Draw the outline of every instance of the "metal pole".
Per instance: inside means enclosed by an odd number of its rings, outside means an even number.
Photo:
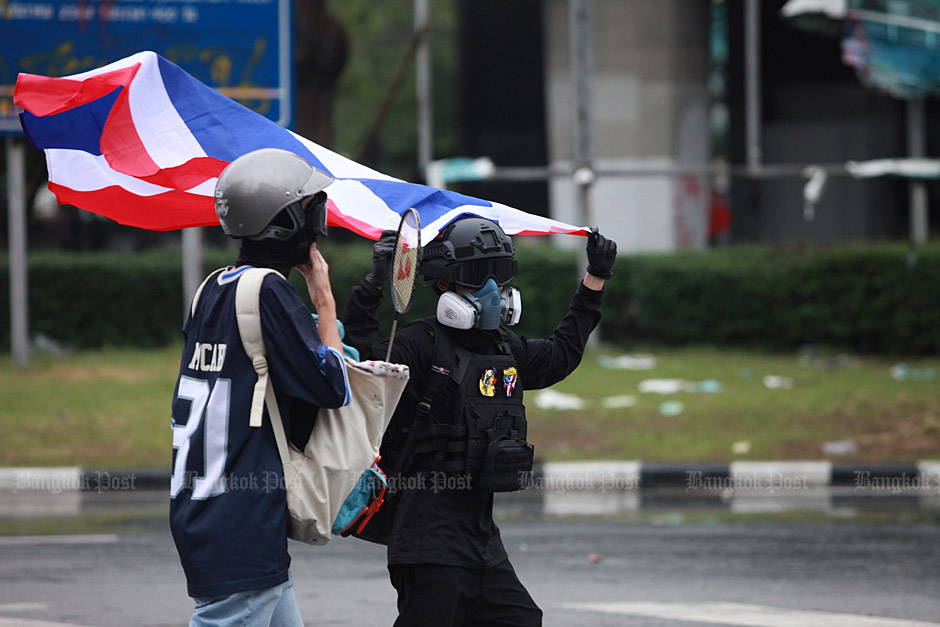
[[[6,153],[9,180],[8,193],[9,266],[12,358],[16,368],[24,369],[28,366],[29,354],[28,295],[26,208],[25,195],[25,153],[22,141],[9,136],[6,141]]]
[[[185,320],[189,312],[189,308],[196,291],[204,278],[203,247],[203,228],[188,228],[182,230],[182,257],[183,279],[183,319]]]
[[[431,71],[429,36],[429,0],[415,0],[414,9],[414,27],[416,33],[424,31],[424,35],[419,38],[416,59],[416,84],[418,127],[418,164],[420,175],[427,179],[427,168],[433,157],[433,125]]]
[[[574,116],[572,134],[572,181],[576,188],[576,201],[580,225],[593,226],[593,220],[590,199],[590,192],[595,179],[592,104],[592,92],[594,61],[593,46],[592,0],[569,0],[569,55]],[[579,262],[575,277],[580,281],[587,263],[586,251],[579,250]],[[589,336],[587,346],[597,348],[601,332],[600,328]]]
[[[593,51],[592,0],[569,0],[569,36],[572,92],[574,107],[573,134],[573,181],[577,188],[577,198],[579,218],[583,225],[589,225],[593,222],[590,204],[590,190],[595,178],[593,167],[594,154],[592,104],[592,82],[594,62]]]
[[[924,244],[928,238],[928,209],[927,186],[925,181],[913,178],[909,183],[909,210],[910,232],[911,241],[916,245]],[[908,140],[908,150],[910,158],[924,158],[926,154],[926,113],[925,102],[923,98],[908,100],[906,105]]]
[[[761,19],[760,7],[761,0],[747,0],[745,8],[745,29],[746,119],[747,164],[749,168],[755,169],[759,168],[762,161],[761,138]]]

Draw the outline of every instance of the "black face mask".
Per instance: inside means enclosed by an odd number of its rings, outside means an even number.
[[[236,265],[240,266],[245,265],[264,268],[273,268],[287,278],[291,268],[306,262],[309,257],[309,244],[300,243],[301,236],[298,234],[285,241],[270,239],[260,240],[242,239]],[[302,248],[304,252],[302,259],[300,253]]]
[[[273,220],[286,229],[293,227],[297,230],[286,239],[279,239],[271,237],[263,239],[242,239],[237,265],[251,265],[257,267],[269,267],[277,270],[286,277],[291,268],[309,262],[309,246],[327,235],[326,214],[327,193],[321,191],[316,194],[303,210],[302,216],[303,224],[297,229],[298,211],[299,207],[287,208]]]

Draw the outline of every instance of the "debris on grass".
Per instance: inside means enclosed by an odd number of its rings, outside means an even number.
[[[935,374],[935,370],[932,368],[918,369],[910,368],[904,362],[893,365],[890,369],[890,376],[897,381],[930,381],[934,380]]]
[[[668,395],[678,393],[676,392],[720,393],[723,385],[719,382],[711,379],[698,382],[681,379],[648,379],[638,383],[638,388],[641,393],[652,393]]]
[[[626,354],[615,357],[606,355],[600,355],[598,359],[599,365],[604,368],[611,369],[633,370],[635,371],[650,370],[656,367],[656,358],[650,354]]]
[[[535,397],[535,404],[539,409],[560,411],[581,410],[585,409],[585,401],[576,395],[566,394],[549,389],[545,389],[538,392]]]
[[[671,401],[667,401],[661,404],[659,408],[659,413],[664,416],[675,416],[680,415],[684,409],[683,403],[673,400]]]
[[[793,378],[776,375],[766,375],[763,380],[764,386],[768,389],[792,389],[794,384]]]
[[[627,408],[636,406],[637,401],[635,396],[631,395],[617,395],[615,396],[609,396],[602,399],[602,403],[603,407],[610,409]]]
[[[857,442],[853,439],[842,439],[844,440],[832,441],[827,441],[822,444],[822,452],[827,455],[840,456],[851,455],[857,453],[859,449]]]

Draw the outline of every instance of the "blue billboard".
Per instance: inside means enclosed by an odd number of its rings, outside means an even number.
[[[12,103],[17,74],[21,72],[57,77],[87,71],[143,50],[151,50],[162,55],[206,84],[281,125],[289,128],[292,123],[292,75],[291,0],[1,0],[0,5],[0,133],[19,133],[18,108]]]

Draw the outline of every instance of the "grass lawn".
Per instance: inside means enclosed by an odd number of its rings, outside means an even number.
[[[112,350],[100,352],[85,352],[62,358],[32,356],[28,370],[15,371],[9,354],[5,355],[0,368],[0,425],[4,434],[0,443],[0,465],[11,466],[79,465],[91,468],[169,466],[171,458],[170,404],[179,365],[179,347],[160,350]]]
[[[890,374],[898,359],[832,357],[827,359],[791,354],[784,355],[703,348],[655,351],[656,368],[640,371],[601,368],[602,354],[589,354],[573,375],[552,389],[581,397],[586,403],[583,411],[532,411],[530,437],[542,457],[549,460],[602,459],[637,459],[649,461],[710,461],[792,459],[832,459],[881,461],[912,461],[940,457],[940,359],[905,361],[909,375],[922,377],[897,380]],[[646,379],[677,379],[721,390],[716,393],[682,391],[670,394],[638,393],[639,384]],[[852,439],[856,450],[844,455],[825,455],[822,444]],[[636,405],[617,409],[604,408],[605,397],[632,396]],[[527,407],[533,408],[533,398],[527,396]],[[932,369],[936,380],[926,380]]]
[[[940,358],[905,361],[909,372],[921,377],[896,380],[890,370],[901,359],[849,358],[840,360],[703,348],[656,350],[653,370],[637,371],[603,367],[600,362],[619,353],[590,351],[577,371],[552,390],[582,398],[584,409],[564,411],[537,408],[537,392],[526,393],[531,438],[539,457],[546,460],[639,459],[648,461],[806,459],[905,461],[940,458]],[[177,373],[180,347],[158,350],[114,350],[80,353],[62,358],[34,356],[27,371],[15,371],[8,353],[0,364],[0,466],[77,465],[92,468],[169,466],[171,455],[170,400]],[[707,380],[716,392],[639,393],[639,383],[648,379],[682,379],[694,385]],[[824,453],[822,443],[852,439],[856,450],[840,457]],[[605,398],[632,396],[633,406],[606,408]],[[767,388],[766,376],[777,376],[786,387]],[[930,368],[937,376],[928,380]]]

